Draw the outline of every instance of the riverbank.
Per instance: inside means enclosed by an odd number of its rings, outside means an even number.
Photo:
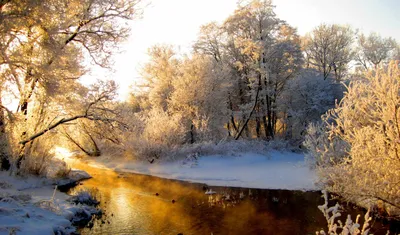
[[[240,153],[236,153],[233,155],[209,155],[205,156],[191,155],[184,159],[172,161],[155,161],[152,163],[145,161],[139,161],[127,158],[102,156],[97,158],[85,158],[77,161],[82,161],[91,166],[99,168],[106,168],[121,172],[135,173],[155,176],[168,179],[173,179],[199,183],[204,183],[211,186],[224,186],[249,188],[270,189],[303,190],[320,190],[315,184],[317,177],[314,171],[309,168],[305,161],[303,154],[286,151],[271,150],[264,154],[248,152]],[[75,160],[69,159],[69,163],[73,162]]]
[[[8,172],[0,171],[0,234],[41,234],[73,234],[77,229],[73,226],[86,219],[90,219],[92,214],[99,212],[96,208],[70,202],[71,196],[54,189],[56,185],[63,187],[70,185],[75,185],[83,180],[92,177],[84,171],[76,170],[71,170],[66,178],[62,179],[57,179],[41,178],[33,176],[25,177],[18,177],[10,176]]]

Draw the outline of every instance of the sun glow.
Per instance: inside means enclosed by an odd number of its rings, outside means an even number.
[[[70,158],[74,155],[73,154],[69,149],[63,147],[57,146],[52,149],[51,153],[54,154],[54,157],[59,159],[63,159]]]

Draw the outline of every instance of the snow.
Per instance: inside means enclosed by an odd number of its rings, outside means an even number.
[[[88,163],[93,166],[110,168],[122,172],[129,172],[156,176],[164,178],[181,180],[206,184],[214,186],[226,186],[252,188],[275,189],[302,190],[319,190],[314,183],[317,177],[314,171],[310,170],[304,159],[304,154],[285,151],[272,150],[265,154],[255,153],[238,153],[233,156],[216,155],[204,156],[171,162],[159,162],[151,163],[128,160],[123,161],[120,159],[104,159],[99,161]]]
[[[58,180],[50,180],[46,178],[31,177],[14,177],[9,175],[9,172],[0,171],[0,235],[5,234],[34,234],[54,234],[56,230],[63,233],[60,234],[70,234],[76,230],[72,225],[72,221],[77,221],[76,215],[82,213],[96,213],[88,206],[71,204],[67,200],[70,196],[54,190],[54,185]],[[88,177],[88,175],[80,171],[75,172],[74,170],[70,173],[77,179]]]
[[[11,230],[14,231],[18,234],[39,234],[53,234],[57,228],[64,229],[64,231],[71,232],[75,230],[70,226],[70,221],[50,211],[33,206],[35,205],[30,204],[23,206],[18,203],[0,202],[0,234],[12,234]]]

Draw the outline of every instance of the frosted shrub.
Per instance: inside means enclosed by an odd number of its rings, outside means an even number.
[[[164,144],[162,143],[156,143],[149,140],[142,139],[138,139],[135,143],[134,141],[132,148],[133,148],[133,152],[136,158],[136,159],[140,159],[142,160],[146,159],[150,161],[153,159],[157,159],[164,158],[169,148]]]
[[[186,140],[187,130],[186,132],[185,124],[186,124],[182,115],[178,114],[171,115],[159,109],[153,109],[149,111],[139,114],[140,118],[140,127],[136,129],[129,138],[128,149],[134,153],[135,157],[141,159],[147,159],[149,160],[162,158],[166,156],[168,151],[176,146],[184,144]]]
[[[58,204],[53,200],[43,200],[36,202],[34,205],[43,209],[45,209],[53,212],[59,215],[61,214],[62,210]]]
[[[362,227],[359,223],[360,215],[358,215],[355,222],[353,222],[350,215],[348,215],[344,225],[340,220],[336,220],[341,216],[340,210],[340,206],[337,202],[335,206],[328,207],[328,196],[326,191],[322,191],[325,202],[323,205],[318,206],[319,209],[324,215],[328,224],[328,231],[327,233],[323,230],[315,233],[318,235],[359,235],[369,235],[370,226],[369,222],[373,219],[369,215],[370,211],[366,212],[364,219],[364,223]]]
[[[303,143],[303,145],[309,150],[306,154],[306,160],[310,165],[312,167],[320,166],[321,167],[331,166],[344,161],[348,155],[347,152],[349,146],[346,142],[339,138],[335,137],[331,137],[328,135],[326,126],[321,121],[316,123],[310,123],[307,128],[307,134]]]
[[[98,190],[94,188],[93,189],[89,189],[86,188],[82,189],[81,189],[75,192],[73,196],[69,199],[67,200],[69,201],[76,204],[84,204],[90,206],[95,206],[99,204],[100,203],[98,197],[99,199],[99,194]]]
[[[311,148],[311,153],[315,154],[315,158],[323,158],[325,153],[330,151],[330,146],[334,145],[336,149],[338,139],[348,144],[348,157],[343,161],[331,166],[321,166],[320,172],[326,187],[329,191],[335,192],[350,200],[365,206],[375,206],[391,215],[400,215],[400,192],[399,188],[400,176],[400,70],[397,63],[391,62],[387,68],[369,72],[364,80],[360,80],[350,84],[343,100],[333,109],[328,112],[324,119],[327,130],[327,137],[322,142],[328,140],[325,145],[314,140],[315,148]],[[309,139],[309,143],[314,142]]]
[[[21,173],[37,175],[41,176],[45,176],[47,175],[47,171],[52,167],[52,157],[48,149],[49,149],[46,145],[42,145],[41,142],[37,141],[39,142],[33,144],[31,152],[29,156],[30,157],[26,157],[21,166]]]
[[[218,155],[228,155],[234,156],[239,154],[243,152],[249,152],[249,151],[257,153],[265,153],[267,150],[267,142],[263,141],[255,141],[242,140],[238,141],[229,141],[217,143],[209,142],[208,143],[204,142],[196,144],[186,145],[181,148],[178,148],[171,153],[175,159],[183,159],[187,157],[192,156],[193,154],[201,156]]]
[[[168,146],[172,146],[178,144],[182,144],[185,140],[185,134],[186,130],[184,124],[184,119],[182,115],[176,114],[171,115],[161,110],[154,109],[149,112],[146,118],[145,124],[145,128],[143,134],[143,138],[152,142],[159,144],[165,144]]]
[[[260,140],[238,140],[236,141],[233,140],[229,141],[221,141],[217,143],[213,142],[204,142],[181,146],[181,147],[170,150],[169,153],[171,157],[167,160],[173,160],[189,158],[194,155],[197,156],[223,155],[226,156],[240,156],[241,153],[247,153],[249,152],[261,154],[265,154],[273,150],[280,151],[295,151],[298,149],[292,146],[291,146],[289,141],[277,140],[266,141]]]
[[[43,141],[38,141],[32,145],[32,149],[30,151],[30,155],[22,162],[21,169],[20,173],[30,174],[47,177],[48,178],[64,178],[68,175],[71,170],[71,168],[67,165],[65,161],[58,159],[53,157],[53,155],[49,149],[53,146],[48,143],[43,144],[42,145]]]
[[[59,205],[54,199],[55,199],[56,189],[57,191],[57,185],[54,189],[51,199],[47,200],[41,200],[35,203],[35,206],[40,207],[40,208],[48,210],[60,215],[62,211],[62,210]]]

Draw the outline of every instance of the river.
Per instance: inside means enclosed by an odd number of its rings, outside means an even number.
[[[195,184],[143,175],[127,173],[119,173],[111,170],[94,168],[83,164],[73,166],[88,171],[93,177],[71,190],[78,190],[82,188],[89,188],[94,190],[101,201],[100,206],[104,212],[102,217],[93,221],[92,226],[79,229],[81,234],[185,234],[272,234],[276,235],[313,234],[322,228],[326,229],[325,219],[316,206],[323,204],[320,192],[309,192],[281,190],[250,189],[226,187],[213,187],[202,184]],[[374,234],[385,234],[389,226],[377,221],[373,230]],[[360,209],[347,207],[354,219],[357,213],[364,213]],[[391,230],[400,230],[396,225],[391,225]]]

